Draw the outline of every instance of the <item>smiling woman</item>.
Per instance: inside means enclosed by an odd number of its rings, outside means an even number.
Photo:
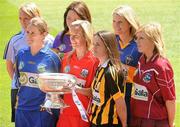
[[[138,61],[141,54],[138,52],[136,43],[134,38],[136,30],[139,28],[139,22],[137,19],[137,17],[134,11],[130,6],[126,5],[122,5],[114,9],[112,16],[113,18],[113,25],[114,33],[116,34],[116,38],[118,46],[118,48],[121,53],[121,54],[119,57],[122,64],[125,75],[125,80],[124,84],[125,88],[125,98],[127,109],[127,124],[129,124],[131,116],[131,112],[130,110],[131,104],[130,106],[131,96],[132,91],[133,79],[134,73],[137,67]]]
[[[26,40],[26,36],[25,38],[27,26],[30,20],[34,17],[39,17],[40,15],[39,9],[35,3],[25,3],[27,4],[22,4],[19,9],[19,21],[21,25],[22,29],[20,32],[11,37],[10,41],[6,44],[6,47],[4,51],[4,55],[3,59],[7,60],[6,61],[6,65],[8,74],[12,81],[11,86],[11,102],[12,114],[11,121],[14,122],[15,118],[15,111],[16,97],[18,90],[15,78],[15,74],[14,71],[15,71],[14,67],[15,61],[15,57],[20,49],[22,49],[28,47]],[[52,44],[53,37],[49,35],[47,35],[44,43],[47,45],[51,46]]]
[[[44,48],[44,40],[48,33],[48,30],[46,22],[43,20],[38,19],[40,18],[33,18],[27,27],[27,40],[28,44],[31,48],[31,52],[34,56],[43,46]]]
[[[77,92],[77,95],[65,94],[64,97],[64,102],[70,106],[72,108],[65,108],[61,114],[58,123],[57,127],[88,127],[91,125],[90,124],[87,117],[88,117],[87,112],[88,114],[88,106],[91,102],[90,98],[91,96],[91,88],[90,88],[92,81],[94,77],[94,74],[97,68],[98,64],[99,61],[93,55],[91,51],[92,39],[93,33],[91,23],[85,20],[78,20],[73,22],[72,23],[70,27],[70,39],[72,44],[73,50],[70,52],[66,53],[62,61],[62,65],[61,72],[71,74],[77,77],[77,83],[75,91]],[[79,107],[79,105],[80,101],[82,103]],[[79,97],[79,102],[78,99],[75,97]]]
[[[18,53],[16,57],[16,80],[18,81],[17,85],[19,86],[18,99],[16,113],[15,122],[15,126],[20,127],[29,126],[46,127],[48,126],[55,127],[56,123],[56,118],[55,114],[51,115],[46,111],[41,111],[40,105],[43,103],[46,94],[39,89],[37,82],[38,74],[41,73],[50,72],[55,73],[59,72],[60,68],[60,62],[59,57],[46,46],[44,44],[44,40],[48,32],[46,23],[42,18],[38,17],[34,18],[32,18],[28,26],[27,27],[27,34],[26,34],[29,47],[21,50]]]
[[[177,55],[180,50],[180,44],[179,42],[180,38],[179,34],[180,22],[180,18],[179,14],[180,10],[179,5],[180,4],[178,0],[166,0],[166,3],[162,0],[154,0],[150,2],[146,0],[133,1],[125,0],[114,0],[111,3],[107,0],[83,0],[88,6],[92,16],[92,20],[95,30],[105,29],[112,31],[111,18],[112,14],[112,10],[120,4],[127,4],[134,8],[138,15],[142,23],[150,22],[148,20],[155,20],[161,23],[163,27],[164,41],[165,39],[166,44],[165,44],[168,49],[166,53],[173,66],[174,70],[174,77],[176,84],[180,83],[180,78],[177,76],[180,75],[179,62],[180,64],[180,57]],[[20,29],[18,18],[18,7],[24,2],[28,2],[25,0],[1,0],[0,5],[0,43],[1,41],[0,50],[0,56],[3,56],[3,52],[5,47],[12,35],[16,34]],[[50,33],[56,36],[58,32],[63,29],[63,12],[65,12],[66,8],[73,0],[30,0],[36,3],[40,8],[44,18],[46,19],[50,28]],[[11,87],[11,81],[6,70],[5,60],[0,59],[0,101],[1,99],[0,108],[0,126],[4,127],[8,126],[9,127],[14,127],[14,125],[11,121],[10,91]],[[176,126],[180,126],[180,120],[179,122],[180,116],[180,92],[177,93],[177,105],[176,122]],[[180,85],[177,85],[176,86],[176,90],[179,91],[180,89]]]

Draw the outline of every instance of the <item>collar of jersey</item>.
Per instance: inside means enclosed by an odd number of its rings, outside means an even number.
[[[79,60],[77,61],[80,61],[86,58],[87,56],[88,58],[91,52],[89,51]],[[74,51],[72,55],[73,58],[78,59],[76,53],[76,51]]]
[[[46,53],[48,49],[48,46],[45,46],[39,50],[39,52]],[[30,46],[29,49],[30,51]]]
[[[107,59],[102,65],[99,65],[99,67],[103,67],[103,68],[107,67],[108,63],[110,60],[111,59]]]
[[[40,52],[45,53],[47,52],[48,48],[48,46],[44,46],[44,47],[40,49]]]
[[[22,27],[21,34],[24,35],[25,35],[25,31]]]
[[[147,63],[154,62],[155,61],[158,56],[159,58],[159,54],[157,53],[153,55]],[[146,63],[145,60],[145,55],[143,55],[143,59],[144,63]]]
[[[135,39],[130,40],[129,43],[127,43],[123,45],[120,39],[120,37],[121,36],[117,35],[116,36],[118,43],[118,44],[122,50],[123,49],[125,48],[134,42],[133,40]]]

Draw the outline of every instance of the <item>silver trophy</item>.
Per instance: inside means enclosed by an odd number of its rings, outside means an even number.
[[[70,74],[60,73],[42,73],[44,74],[39,74],[38,83],[40,90],[41,90],[46,93],[46,98],[42,107],[47,109],[50,108],[55,109],[64,108],[68,107],[68,105],[64,103],[63,98],[62,100],[61,96],[66,93],[70,93],[73,88],[75,87],[76,81],[76,77]]]

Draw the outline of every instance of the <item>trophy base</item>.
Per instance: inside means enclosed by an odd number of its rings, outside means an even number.
[[[62,102],[53,102],[49,100],[46,100],[44,104],[40,106],[43,108],[57,109],[61,109],[65,108],[70,107],[70,106]]]

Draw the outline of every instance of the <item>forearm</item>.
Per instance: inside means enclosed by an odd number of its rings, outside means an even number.
[[[13,79],[14,71],[14,65],[11,61],[7,60],[6,62],[6,66],[9,76],[11,79],[12,80]]]
[[[175,114],[176,108],[175,100],[167,100],[166,103],[166,108],[168,113],[168,117],[169,125],[171,127],[173,127],[174,122],[175,118]]]
[[[92,93],[91,88],[79,88],[79,87],[75,89],[76,92],[84,95],[90,97],[92,97]]]
[[[126,127],[127,123],[127,111],[125,102],[123,97],[119,98],[121,99],[118,99],[115,101],[116,105],[117,113],[119,118],[120,118],[122,125],[122,127]]]

